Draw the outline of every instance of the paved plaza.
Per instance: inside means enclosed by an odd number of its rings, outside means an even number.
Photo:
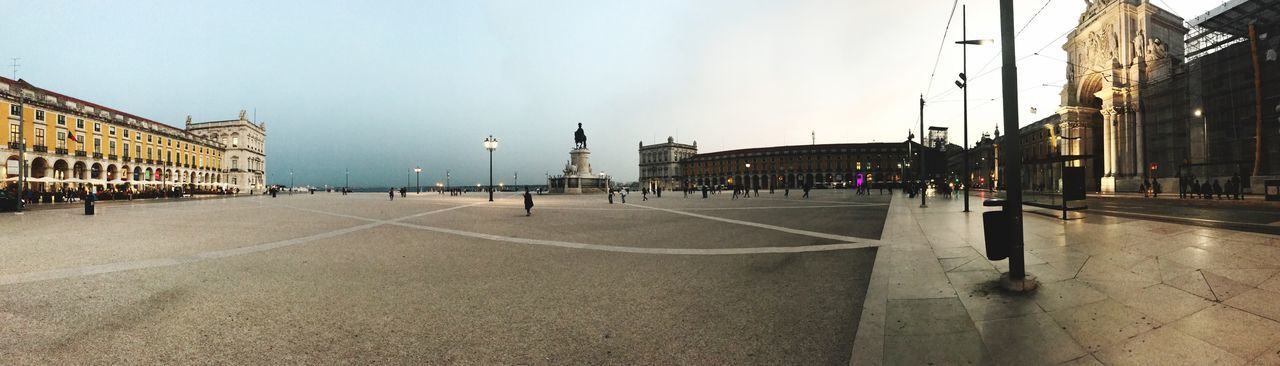
[[[900,194],[860,196],[844,191],[817,191],[807,200],[778,193],[734,201],[727,192],[704,199],[672,192],[646,201],[631,193],[628,204],[608,204],[602,196],[535,196],[534,216],[525,217],[518,196],[503,193],[492,203],[477,193],[459,197],[424,194],[388,201],[386,194],[327,194],[199,200],[151,204],[110,203],[88,218],[76,209],[55,209],[0,216],[0,343],[0,358],[11,364],[253,363],[534,364],[759,364],[900,365],[949,364],[1280,365],[1280,236],[1101,215],[1061,222],[1054,212],[1026,214],[1027,270],[1043,283],[1034,294],[1007,293],[994,283],[1008,263],[984,259],[980,214],[961,214],[961,200],[930,197],[928,209]]]
[[[535,196],[534,216],[525,217],[518,195],[501,195],[491,204],[480,193],[457,197],[426,193],[388,201],[386,194],[324,194],[201,200],[153,204],[106,203],[90,218],[75,207],[0,216],[0,351],[5,364],[251,363],[542,364],[848,364],[879,238],[888,209],[889,196],[858,196],[845,192],[824,192],[807,201],[779,193],[734,201],[727,192],[706,200],[669,193],[643,202],[639,194],[628,196],[629,205],[607,203],[604,196]]]

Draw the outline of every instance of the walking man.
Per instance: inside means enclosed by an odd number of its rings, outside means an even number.
[[[527,217],[531,215],[531,209],[534,205],[532,196],[526,187],[524,194],[524,207],[526,211],[526,215]]]
[[[395,190],[394,188],[390,188],[388,192],[389,194],[389,199],[394,202]]]

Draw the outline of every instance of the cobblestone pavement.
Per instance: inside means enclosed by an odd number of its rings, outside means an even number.
[[[502,195],[492,204],[479,195],[457,197],[423,194],[388,202],[384,194],[321,194],[102,206],[94,217],[73,208],[0,215],[0,219],[0,364],[318,364],[341,363],[446,364],[849,364],[867,289],[890,202],[888,195],[856,196],[847,192],[819,191],[811,201],[779,193],[732,201],[727,193],[707,199],[670,193],[644,201],[634,193],[627,204],[608,204],[603,196],[535,196],[534,215],[526,218],[517,196]]]

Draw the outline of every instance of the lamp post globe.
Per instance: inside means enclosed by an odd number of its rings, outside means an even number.
[[[491,203],[493,200],[493,162],[492,158],[493,154],[493,151],[497,149],[498,145],[498,140],[491,135],[484,140],[484,147],[489,153],[489,200]]]
[[[420,167],[416,167],[415,166],[414,171],[416,175],[416,194],[420,194],[421,192],[420,178],[420,174],[422,170]]]

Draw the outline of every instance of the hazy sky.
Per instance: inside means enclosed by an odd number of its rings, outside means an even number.
[[[487,159],[481,140],[491,134],[501,140],[495,158],[495,180],[513,184],[513,172],[520,172],[522,183],[539,183],[565,166],[577,122],[585,124],[594,168],[626,181],[637,179],[637,145],[674,136],[681,142],[697,141],[700,152],[788,144],[808,144],[813,130],[818,143],[900,141],[918,127],[917,95],[927,92],[926,124],[950,127],[953,142],[961,141],[961,97],[952,83],[961,67],[959,8],[934,78],[930,78],[952,5],[950,0],[883,1],[879,0],[410,1],[0,1],[7,15],[0,20],[0,58],[21,58],[18,76],[36,85],[177,126],[190,114],[196,121],[234,118],[240,109],[256,110],[258,120],[267,122],[268,181],[287,184],[292,169],[299,184],[342,184],[344,169],[350,169],[353,186],[403,185],[407,169],[421,165],[424,186],[443,180],[445,169],[453,171],[453,184],[474,184],[486,178]],[[1053,114],[1065,76],[1062,43],[1086,4],[1080,0],[1017,0],[1016,23],[1020,28],[1047,3],[1017,40],[1022,124]],[[971,140],[1000,123],[998,44],[969,48]],[[999,37],[997,0],[970,1],[968,34],[970,39]],[[1222,2],[1218,0],[1153,0],[1188,20]]]

